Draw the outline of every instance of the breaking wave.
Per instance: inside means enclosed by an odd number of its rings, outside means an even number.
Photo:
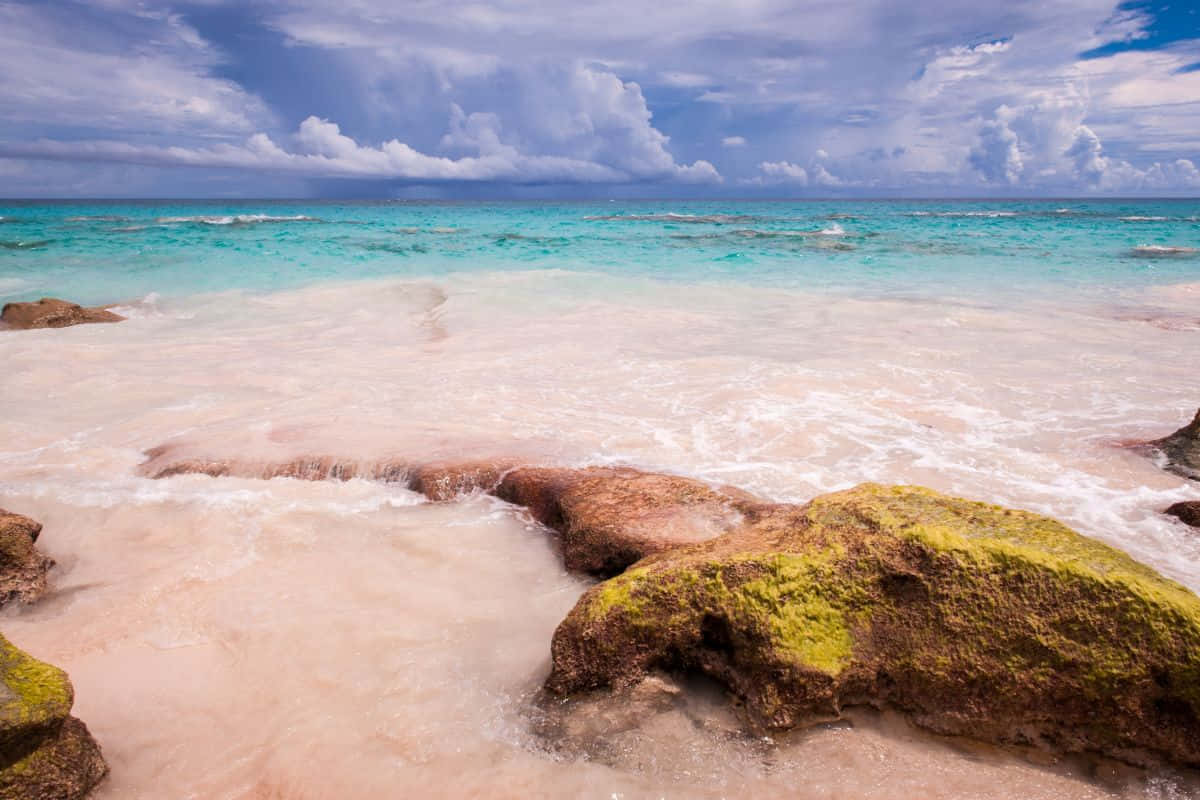
[[[1195,256],[1200,253],[1200,249],[1192,247],[1152,245],[1140,245],[1131,249],[1130,255],[1143,258],[1183,258]]]
[[[708,214],[700,215],[673,213],[659,214],[598,215],[582,218],[588,221],[636,221],[682,223],[695,224],[726,224],[751,222],[762,218],[752,215]]]
[[[308,222],[322,222],[319,218],[303,215],[279,216],[260,214],[240,214],[238,215],[209,215],[161,217],[154,220],[160,224],[197,224],[219,226],[237,226],[267,223]]]

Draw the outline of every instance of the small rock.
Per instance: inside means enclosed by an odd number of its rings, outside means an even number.
[[[1163,453],[1167,460],[1166,469],[1184,477],[1194,480],[1200,480],[1200,409],[1192,422],[1164,438],[1148,442],[1149,446]]]
[[[45,593],[47,586],[47,572],[56,562],[39,552],[34,544],[42,528],[41,524],[29,518],[0,509],[0,607],[12,601],[31,604]]]
[[[51,298],[43,298],[35,302],[16,302],[6,304],[0,312],[0,322],[13,329],[58,328],[87,323],[121,322],[126,318],[101,307],[85,307],[59,299]]]
[[[1174,504],[1166,509],[1164,513],[1176,517],[1186,524],[1193,527],[1200,528],[1200,501],[1182,501]]]

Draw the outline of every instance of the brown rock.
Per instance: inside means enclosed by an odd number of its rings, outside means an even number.
[[[85,307],[56,298],[43,298],[35,302],[19,302],[6,304],[0,312],[0,322],[13,329],[58,328],[87,323],[119,322],[126,318],[101,307]]]
[[[148,451],[149,460],[139,469],[153,479],[193,473],[217,477],[229,475],[256,478],[287,477],[310,480],[343,480],[354,477],[401,483],[437,502],[476,492],[485,492],[528,509],[535,520],[559,532],[567,568],[605,576],[616,574],[647,555],[713,538],[742,523],[744,515],[766,507],[750,494],[730,487],[715,488],[696,480],[668,475],[647,473],[629,468],[596,467],[583,469],[526,467],[505,459],[471,462],[442,462],[417,466],[393,460],[362,464],[351,460],[313,456],[271,463],[188,457],[176,458],[172,446],[161,446]]]
[[[424,495],[432,501],[448,501],[460,496],[481,492],[491,493],[495,490],[505,472],[512,468],[512,462],[493,462],[443,463],[418,466],[408,470],[406,481],[409,488]]]
[[[1199,408],[1192,422],[1164,438],[1149,442],[1148,446],[1162,453],[1166,458],[1165,469],[1192,480],[1200,480],[1200,410]]]
[[[1065,752],[1096,753],[1142,765],[1160,760],[1200,766],[1200,598],[1127,556],[1045,517],[945,496],[923,488],[868,485],[818,498],[808,505],[760,508],[745,526],[719,538],[653,555],[587,592],[554,634],[548,692],[569,698],[607,687],[620,691],[658,670],[702,674],[726,686],[751,729],[783,729],[837,719],[849,706],[891,707],[932,732]]]
[[[1193,527],[1200,528],[1200,501],[1182,501],[1174,504],[1166,509],[1164,513],[1176,517],[1186,524]]]
[[[535,519],[560,533],[565,563],[569,569],[602,575],[614,575],[647,555],[714,538],[740,524],[751,501],[744,495],[733,496],[694,479],[642,472],[632,468],[594,468],[581,469],[517,468],[504,475],[494,493],[502,499],[528,508]]]
[[[94,740],[83,723],[69,714],[74,698],[73,689],[67,676],[62,670],[34,659],[0,636],[0,800],[77,800],[87,795],[105,775],[108,769]]]
[[[42,528],[41,524],[29,518],[0,509],[0,607],[12,601],[31,604],[45,593],[47,586],[47,571],[56,563],[38,551],[34,544]]]

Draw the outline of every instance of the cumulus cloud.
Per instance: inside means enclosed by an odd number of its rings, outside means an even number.
[[[792,183],[802,186],[808,185],[809,177],[807,170],[803,167],[787,161],[763,162],[758,165],[762,175],[760,180],[765,182]]]
[[[445,140],[456,143],[474,145],[479,155],[454,158],[425,154],[396,139],[375,146],[364,145],[343,134],[336,123],[315,117],[305,119],[291,138],[297,147],[285,149],[264,133],[256,133],[239,144],[222,143],[206,147],[137,145],[116,141],[69,142],[44,139],[26,143],[0,144],[0,157],[109,162],[165,167],[202,167],[222,169],[240,169],[318,177],[430,181],[504,181],[518,183],[564,182],[627,182],[642,179],[667,179],[687,183],[720,181],[720,176],[709,162],[698,161],[690,165],[669,164],[667,168],[645,173],[634,173],[593,161],[550,155],[528,155],[498,141],[492,115],[464,115],[458,110]]]
[[[1014,184],[1019,181],[1024,168],[1017,135],[1012,131],[1005,119],[998,118],[983,122],[979,128],[977,145],[970,151],[969,162],[982,176],[987,181]]]
[[[109,0],[68,4],[63,0],[0,0],[0,129],[5,153],[38,152],[45,158],[269,170],[288,175],[340,175],[421,180],[719,182],[715,161],[737,184],[910,190],[925,193],[980,189],[1013,192],[1184,191],[1195,185],[1186,165],[1200,162],[1200,72],[1182,69],[1200,60],[1195,41],[1079,59],[1107,43],[1145,41],[1151,9],[1114,11],[1115,0],[1014,0],[1000,4],[945,0],[932,13],[927,4],[888,4],[873,0],[762,0],[748,5],[709,0],[564,4],[552,0],[447,0],[437,4],[366,0],[206,0],[175,13],[172,0]],[[262,79],[254,66],[268,56],[240,50],[268,42],[297,63],[308,57],[332,70],[297,93],[294,84]],[[294,131],[278,120],[306,120]],[[636,19],[637,25],[612,25],[612,19]],[[736,120],[737,136],[720,136]]]
[[[1108,160],[1102,154],[1102,146],[1099,138],[1087,125],[1080,125],[1077,130],[1074,141],[1065,154],[1073,163],[1075,174],[1089,184],[1095,185],[1101,181],[1109,167]]]

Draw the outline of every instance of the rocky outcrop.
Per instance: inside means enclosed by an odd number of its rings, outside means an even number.
[[[1183,501],[1174,504],[1166,509],[1164,513],[1175,517],[1190,526],[1200,528],[1200,501]]]
[[[86,307],[56,298],[43,298],[35,302],[16,302],[6,304],[0,312],[0,323],[10,328],[21,329],[48,328],[61,328],[79,324],[117,322],[122,321],[126,318],[102,307]]]
[[[169,448],[155,448],[142,469],[150,477],[163,478],[184,474],[268,478],[285,477],[313,480],[342,480],[355,477],[401,483],[435,501],[445,501],[476,492],[485,492],[528,509],[535,520],[558,532],[565,564],[570,569],[603,576],[615,575],[645,556],[679,546],[709,540],[742,523],[742,509],[762,504],[749,494],[728,487],[716,488],[697,480],[618,467],[554,468],[520,466],[505,460],[414,465],[392,460],[363,464],[343,459],[310,456],[278,462],[263,463],[189,457],[173,461]]]
[[[614,575],[646,556],[717,537],[743,522],[742,508],[757,503],[748,495],[732,490],[723,492],[697,480],[624,468],[601,468],[573,469],[525,467],[506,472],[493,492],[501,499],[526,507],[535,519],[559,533],[564,560],[568,569],[600,575]]]
[[[0,509],[0,606],[13,602],[32,603],[45,593],[47,585],[47,572],[56,562],[38,551],[34,544],[42,528],[41,524],[29,518]]]
[[[1165,469],[1192,480],[1200,480],[1200,410],[1199,408],[1192,422],[1164,438],[1146,443],[1149,447],[1162,453],[1166,460]]]
[[[1137,763],[1163,758],[1178,764],[1200,765],[1200,598],[1120,552],[1037,515],[940,495],[928,489],[867,484],[798,506],[746,507],[747,523],[725,536],[651,556],[587,592],[554,634],[548,691],[557,695],[631,686],[656,670],[701,673],[727,686],[752,728],[784,729],[839,717],[843,708],[859,705],[898,709],[924,729],[994,742],[1033,745],[1059,752],[1094,752]]]
[[[72,685],[62,670],[36,660],[0,636],[0,800],[74,800],[86,796],[108,772],[98,746],[83,723],[68,715],[74,700]]]

